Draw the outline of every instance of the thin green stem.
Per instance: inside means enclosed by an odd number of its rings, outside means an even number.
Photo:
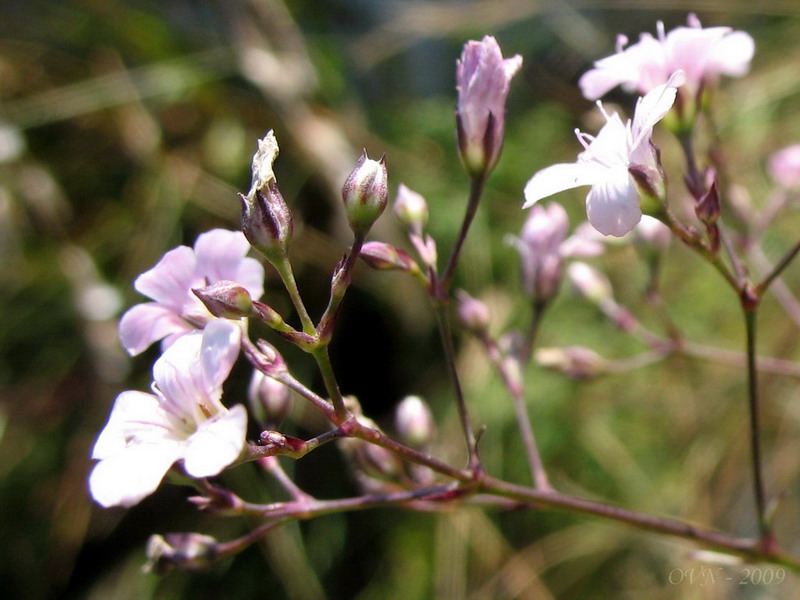
[[[448,371],[456,398],[457,407],[469,457],[468,468],[474,471],[480,467],[480,460],[477,450],[477,439],[474,432],[462,388],[457,368],[448,304],[437,306],[436,312],[442,344]]]
[[[457,239],[442,275],[439,281],[441,290],[446,294],[450,286],[460,255],[462,248],[477,211],[486,181],[487,174],[483,173],[472,177],[470,184],[470,193],[464,218]]]
[[[750,430],[753,480],[753,488],[761,536],[762,540],[767,540],[770,535],[769,526],[766,515],[766,506],[761,459],[760,427],[759,420],[759,403],[756,358],[755,350],[756,346],[757,316],[757,307],[749,309],[744,309],[747,339],[747,364],[748,402],[750,418]]]
[[[327,345],[321,345],[311,352],[316,361],[324,382],[326,389],[334,408],[333,422],[338,425],[347,419],[348,412],[331,363]]]
[[[291,264],[287,256],[283,256],[283,260],[272,263],[279,275],[288,293],[301,321],[304,333],[311,335],[315,333],[315,329],[314,324],[305,307],[298,289]]]
[[[792,261],[800,250],[800,242],[797,242],[782,258],[775,266],[772,270],[756,287],[756,293],[760,296]]]

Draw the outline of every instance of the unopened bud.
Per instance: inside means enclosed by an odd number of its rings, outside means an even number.
[[[148,561],[144,568],[145,572],[162,575],[176,568],[191,572],[203,570],[213,565],[217,558],[217,540],[212,537],[195,533],[171,533],[164,536],[154,535],[149,538],[146,550]]]
[[[348,177],[342,189],[342,195],[350,227],[356,235],[364,236],[383,212],[388,202],[388,176],[384,157],[377,161],[368,158],[365,150],[359,159],[355,168]]]
[[[459,319],[466,328],[474,333],[479,334],[485,333],[488,330],[490,322],[490,313],[487,305],[483,302],[470,296],[468,293],[462,290],[458,290],[457,295],[457,300],[458,304],[457,308]]]
[[[287,366],[282,356],[274,346],[260,338],[256,343],[258,349],[248,352],[248,357],[255,368],[269,376],[276,376],[283,372],[287,372]]]
[[[398,220],[410,230],[419,235],[421,234],[428,221],[429,213],[427,203],[423,196],[405,186],[404,184],[400,184],[398,188],[397,195],[394,204],[394,213]]]
[[[290,411],[292,403],[292,392],[285,384],[265,375],[260,370],[254,370],[248,390],[248,398],[255,415],[264,428],[277,429]]]
[[[435,424],[429,407],[419,396],[406,396],[398,405],[395,414],[395,424],[398,434],[406,444],[414,448],[422,448],[426,446],[432,441],[435,431]]]
[[[271,130],[264,139],[259,141],[259,149],[253,159],[253,180],[248,196],[240,195],[242,202],[242,230],[251,245],[261,253],[271,262],[283,259],[286,255],[293,231],[293,220],[292,215],[278,188],[272,168],[272,164],[278,153],[278,146],[274,135]]]
[[[372,268],[378,270],[396,270],[411,271],[420,270],[415,261],[403,250],[389,244],[381,242],[368,242],[362,246],[360,253],[360,258]]]
[[[714,180],[708,190],[698,202],[695,207],[695,213],[699,220],[707,227],[715,225],[720,216],[721,208],[720,199],[716,183]]]
[[[642,204],[643,212],[659,212],[663,206],[666,196],[666,184],[662,170],[642,165],[630,165],[628,168],[629,173],[633,179],[639,193],[643,200]],[[645,210],[648,208],[654,209],[652,211]],[[648,199],[651,202],[643,202]]]
[[[535,356],[537,362],[544,367],[561,373],[576,379],[588,379],[604,373],[606,369],[606,360],[588,348],[577,346],[563,348],[543,348],[536,351]]]
[[[612,299],[612,289],[611,284],[607,277],[586,263],[580,262],[574,262],[568,266],[568,276],[572,284],[578,293],[588,300],[598,305],[602,304],[608,300]]]
[[[203,288],[192,289],[193,293],[200,299],[212,315],[223,318],[236,319],[249,316],[253,306],[252,299],[248,291],[241,285],[232,281],[222,280]]]
[[[498,160],[503,145],[506,110],[505,106],[511,79],[523,64],[520,56],[504,59],[497,41],[492,36],[486,36],[480,41],[469,41],[464,47],[456,68],[456,86],[459,94],[456,113],[458,144],[462,160],[469,174],[474,176],[492,171]]]

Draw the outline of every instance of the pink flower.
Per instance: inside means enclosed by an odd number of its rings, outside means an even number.
[[[459,148],[465,165],[471,174],[491,172],[499,157],[504,139],[505,106],[511,79],[521,67],[522,59],[519,55],[504,60],[498,42],[492,36],[486,36],[480,41],[470,41],[465,44],[461,58],[457,63],[456,76],[458,95],[457,114]]]
[[[219,319],[208,325],[204,334],[196,332],[183,336],[168,348],[155,364],[153,371],[154,381],[152,394],[128,390],[117,397],[107,424],[94,446],[92,458],[100,460],[90,475],[89,484],[92,497],[103,506],[132,506],[154,491],[172,465],[181,459],[185,470],[191,477],[207,477],[215,475],[238,458],[245,443],[247,416],[244,406],[238,405],[229,410],[220,402],[222,387],[238,355],[240,328],[236,323]]]
[[[519,238],[511,237],[509,241],[520,251],[522,272],[522,282],[525,292],[536,301],[547,301],[555,295],[561,282],[564,262],[566,258],[581,256],[593,256],[604,252],[603,244],[599,241],[600,235],[588,223],[584,223],[589,229],[579,226],[571,237],[566,237],[569,225],[567,213],[560,204],[552,203],[546,206],[539,204],[533,206],[525,223]]]
[[[770,156],[767,166],[770,176],[781,186],[788,189],[795,188],[800,188],[800,144],[795,144],[777,151]]]
[[[639,221],[642,215],[637,187],[629,172],[630,167],[643,167],[657,172],[657,155],[651,140],[653,126],[669,111],[676,97],[676,87],[679,83],[680,74],[675,74],[668,84],[660,86],[638,100],[633,119],[623,123],[618,114],[608,115],[598,101],[598,105],[607,121],[596,137],[580,132],[575,133],[585,149],[579,156],[576,163],[553,165],[538,172],[526,183],[524,208],[528,208],[541,199],[561,191],[585,185],[591,186],[586,202],[588,220],[597,230],[606,235],[621,236],[631,230]]]
[[[639,42],[624,48],[628,41],[625,36],[618,36],[617,53],[594,63],[595,67],[584,74],[578,83],[585,97],[593,100],[599,98],[618,85],[643,95],[660,85],[665,84],[671,75],[678,70],[683,70],[686,77],[686,93],[693,96],[705,86],[714,85],[721,75],[742,76],[748,71],[754,51],[754,42],[751,36],[741,31],[734,31],[729,27],[703,28],[695,14],[689,14],[687,27],[679,27],[665,34],[663,22],[658,22],[658,39],[647,33],[641,34]]]
[[[192,288],[202,288],[221,280],[230,280],[238,283],[248,291],[253,299],[258,299],[263,293],[264,269],[257,260],[244,257],[251,247],[242,233],[217,229],[199,235],[193,249],[183,245],[167,252],[153,268],[140,275],[134,282],[135,289],[155,301],[140,304],[133,307],[124,314],[119,324],[119,333],[122,344],[131,355],[139,354],[154,342],[164,338],[162,345],[166,348],[182,335],[204,327],[208,323],[215,319],[193,292]]]

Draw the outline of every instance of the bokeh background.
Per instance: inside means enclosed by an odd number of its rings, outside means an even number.
[[[522,598],[797,598],[800,580],[789,574],[781,585],[739,585],[741,567],[716,567],[713,585],[670,578],[675,569],[701,569],[690,545],[588,517],[552,512],[487,512],[466,508],[435,515],[390,509],[329,516],[281,528],[236,558],[201,574],[143,575],[144,546],[151,533],[198,531],[231,540],[253,523],[201,516],[185,500],[188,489],[167,485],[133,510],[101,510],[87,496],[90,448],[120,390],[147,388],[156,349],[131,360],[116,340],[116,318],[140,299],[130,282],[168,250],[210,228],[238,226],[238,192],[248,189],[255,140],[273,127],[282,147],[275,173],[298,221],[292,256],[304,297],[314,315],[323,309],[331,271],[349,241],[338,192],[361,149],[387,157],[392,191],[401,181],[426,196],[431,208],[430,230],[444,255],[452,245],[464,210],[467,184],[454,145],[454,65],[464,41],[493,33],[507,54],[525,57],[510,96],[505,150],[469,239],[456,283],[491,305],[495,333],[526,325],[531,313],[519,290],[518,257],[505,239],[523,226],[521,187],[535,170],[553,162],[575,160],[574,126],[596,131],[597,116],[574,84],[592,61],[613,52],[615,36],[684,24],[688,10],[696,10],[705,25],[730,25],[754,35],[757,51],[749,77],[724,82],[715,110],[736,197],[760,207],[771,191],[763,164],[771,151],[800,140],[800,7],[791,0],[685,2],[567,1],[209,0],[4,0],[0,6],[0,501],[0,587],[23,599],[256,598],[329,599]],[[754,534],[743,369],[674,356],[637,371],[579,383],[531,366],[528,398],[550,479],[562,490],[655,514],[672,515],[742,535]],[[332,352],[343,391],[359,396],[366,413],[391,431],[393,406],[407,393],[425,396],[440,422],[434,453],[460,464],[463,448],[429,303],[412,281],[359,267]],[[615,247],[594,263],[610,274],[618,298],[652,328],[663,333],[666,314],[688,338],[737,352],[744,344],[738,303],[713,270],[675,243],[663,261],[661,309],[642,302],[649,274],[630,246]],[[800,402],[797,377],[770,375],[762,377],[766,474],[770,496],[786,492],[776,510],[776,527],[786,548],[800,553]],[[490,473],[524,483],[527,471],[509,397],[466,335],[459,340],[459,358],[474,419],[486,426],[480,447]],[[584,345],[612,359],[633,355],[645,349],[564,288],[541,329],[542,346]],[[352,495],[358,490],[336,447],[329,446],[287,467],[306,490],[324,499]],[[797,324],[769,297],[761,314],[760,354],[800,360]],[[795,205],[764,235],[763,250],[773,262],[795,242],[800,221]],[[225,483],[253,501],[281,496],[247,465],[227,474]],[[297,378],[320,388],[307,356],[283,347]],[[681,161],[673,140],[662,138],[676,196],[681,197]],[[286,427],[296,435],[314,435],[314,423],[300,404]],[[268,274],[266,301],[287,315],[291,310],[275,276]],[[371,237],[404,245],[399,228],[387,213]],[[241,364],[225,392],[230,401],[241,401],[249,374]],[[560,196],[576,225],[583,217],[580,191]],[[800,270],[794,265],[784,275],[789,289],[800,289]],[[629,110],[632,98],[619,94],[610,97]]]

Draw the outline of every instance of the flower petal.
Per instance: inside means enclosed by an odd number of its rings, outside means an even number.
[[[194,245],[194,250],[197,260],[197,271],[208,279],[208,284],[223,280],[235,280],[240,263],[251,247],[241,231],[233,231],[222,229],[215,229],[199,235]]]
[[[204,477],[216,475],[238,458],[244,445],[247,423],[247,414],[245,408],[241,405],[236,405],[231,410],[215,419],[205,421],[194,435],[189,439],[184,458],[184,466],[187,473],[194,477]]]
[[[140,275],[134,282],[135,289],[141,293],[171,308],[180,313],[193,287],[201,287],[206,285],[202,279],[198,279],[195,274],[196,258],[191,248],[184,246],[180,246],[165,253],[159,262],[151,269]]]
[[[556,164],[538,171],[528,182],[525,187],[524,194],[526,200],[522,208],[528,208],[541,199],[562,191],[585,185],[592,185],[603,178],[607,169],[594,163],[587,162],[583,163]]]
[[[127,352],[132,355],[138,355],[153,343],[171,334],[191,331],[193,328],[172,309],[159,303],[152,302],[139,304],[134,306],[123,314],[119,324],[119,335],[121,343]]]
[[[595,184],[590,191],[586,199],[587,215],[590,222],[600,233],[619,237],[630,231],[639,221],[642,215],[639,202],[639,196],[635,186],[628,173],[626,168],[621,167],[608,170],[606,179],[602,182]]]
[[[131,446],[106,458],[96,465],[89,478],[89,486],[92,497],[103,507],[120,506],[131,507],[156,490],[164,476],[174,462],[181,457],[182,449],[178,442],[168,442],[161,444],[147,444]]]
[[[160,407],[159,398],[151,394],[137,391],[127,391],[120,394],[116,399],[107,423],[97,440],[92,452],[92,459],[105,459],[123,450],[129,446],[143,442],[152,443],[159,443],[163,440],[171,438],[171,425],[165,413]]]
[[[209,395],[217,394],[217,399],[221,393],[222,385],[227,378],[239,354],[242,330],[238,322],[221,319],[216,319],[208,324],[204,330],[201,351],[201,356],[204,378]]]

